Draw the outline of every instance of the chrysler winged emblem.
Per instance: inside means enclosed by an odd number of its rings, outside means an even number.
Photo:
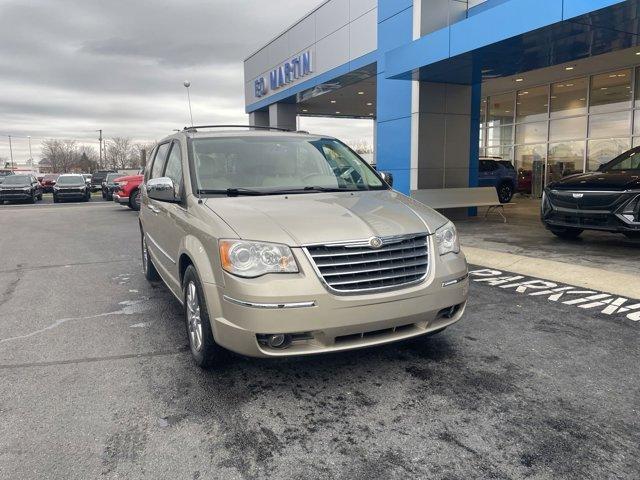
[[[376,249],[381,247],[383,243],[382,239],[378,237],[373,237],[369,239],[369,243],[370,247]]]
[[[583,198],[584,194],[582,193],[574,193],[572,194],[573,198],[578,199]]]

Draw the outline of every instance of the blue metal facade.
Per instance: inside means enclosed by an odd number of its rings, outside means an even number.
[[[472,85],[469,179],[469,186],[477,185],[480,86],[484,75],[493,77],[506,76],[640,45],[640,0],[489,0],[469,10],[467,18],[413,41],[413,0],[378,0],[378,50],[246,107],[248,112],[260,110],[275,102],[295,102],[297,94],[368,65],[377,64],[377,127],[376,138],[378,168],[394,173],[396,189],[405,193],[410,192],[412,89],[410,79],[417,77],[424,81]]]

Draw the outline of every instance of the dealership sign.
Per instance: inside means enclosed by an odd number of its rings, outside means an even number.
[[[304,77],[312,73],[313,69],[311,51],[306,51],[290,59],[274,69],[268,74],[257,78],[254,82],[254,91],[257,98],[263,97],[271,91],[275,91]]]
[[[545,298],[549,301],[577,307],[586,310],[594,310],[605,315],[621,315],[634,322],[640,322],[640,301],[634,300],[605,293],[573,286],[557,284],[557,283],[541,279],[516,275],[498,270],[490,269],[481,269],[468,272],[472,280],[490,286],[512,291],[532,297]]]

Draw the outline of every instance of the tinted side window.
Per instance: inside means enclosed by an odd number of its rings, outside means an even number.
[[[159,146],[157,150],[155,158],[153,164],[150,179],[162,177],[166,161],[167,153],[170,147],[170,143],[166,143]]]
[[[166,164],[164,176],[172,179],[176,188],[176,193],[179,197],[181,193],[182,175],[182,160],[179,142],[174,142]]]
[[[614,170],[618,171],[625,170],[636,170],[640,169],[640,152],[635,152],[628,157],[622,161],[611,167],[610,170]]]

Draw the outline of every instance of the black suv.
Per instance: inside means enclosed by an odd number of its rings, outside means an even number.
[[[0,187],[0,205],[5,201],[27,201],[34,204],[38,200],[42,200],[43,191],[41,185],[33,175],[29,174],[14,174],[5,177],[4,181]]]
[[[631,238],[640,238],[640,147],[635,147],[603,165],[595,172],[577,174],[549,184],[544,191],[541,208],[541,217],[544,224],[551,232],[562,238],[576,238],[585,230],[599,230],[622,233]]]
[[[118,185],[115,180],[124,176],[127,174],[117,173],[108,173],[106,177],[102,183],[102,198],[109,201],[112,201],[114,192],[118,189]]]
[[[102,189],[102,184],[106,178],[109,173],[115,173],[115,170],[100,170],[93,173],[92,176],[90,186],[92,193]]]

